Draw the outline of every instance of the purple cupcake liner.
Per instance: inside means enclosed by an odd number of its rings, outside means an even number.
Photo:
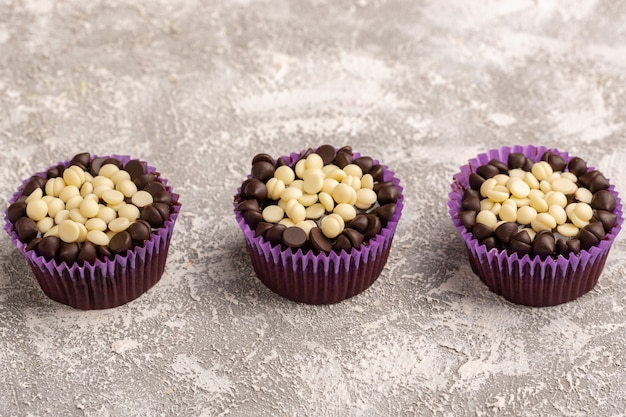
[[[261,237],[257,237],[255,233],[246,222],[241,212],[236,209],[237,205],[241,200],[239,188],[234,201],[236,221],[243,232],[253,267],[258,278],[264,285],[277,294],[292,301],[310,304],[334,304],[363,292],[375,282],[385,266],[403,207],[403,189],[392,171],[383,165],[383,181],[392,181],[400,193],[393,216],[379,234],[357,250],[325,253],[316,253],[310,250],[305,253],[300,249],[294,252],[291,248],[282,249],[280,244],[274,246]],[[287,159],[294,163],[302,153],[292,153]],[[354,158],[361,154],[354,152]]]
[[[516,145],[492,150],[479,155],[460,168],[460,172],[454,175],[448,202],[450,216],[467,249],[469,260],[473,271],[487,286],[490,290],[514,303],[538,307],[558,305],[576,299],[594,288],[602,271],[613,242],[621,229],[623,218],[621,199],[612,184],[608,190],[616,197],[617,205],[614,212],[617,216],[617,222],[599,245],[583,251],[578,255],[571,253],[566,257],[559,255],[556,259],[549,257],[543,260],[538,256],[525,255],[520,258],[517,253],[510,254],[496,249],[487,250],[486,245],[481,245],[463,225],[458,215],[462,209],[461,204],[464,190],[469,188],[469,175],[479,167],[494,159],[507,163],[509,153],[519,152],[536,162],[548,150],[563,157],[567,163],[571,158],[567,153],[541,146],[537,147],[531,145],[523,146]],[[589,166],[588,170],[595,169]]]
[[[53,300],[77,309],[88,310],[113,308],[127,303],[137,298],[154,286],[160,279],[164,270],[171,238],[176,220],[180,211],[179,195],[174,193],[164,178],[159,178],[173,198],[172,211],[169,218],[161,228],[157,229],[143,246],[137,246],[127,251],[124,255],[118,254],[112,259],[100,260],[90,263],[67,265],[64,261],[60,264],[54,259],[48,261],[33,250],[26,250],[26,244],[20,241],[5,211],[5,224],[4,228],[9,235],[11,241],[27,260],[43,292]],[[31,178],[27,178],[8,203],[12,204],[20,197],[24,188]],[[113,157],[125,164],[132,159],[124,155],[111,155],[104,158]],[[152,173],[157,172],[154,167],[146,165],[147,172]],[[45,177],[47,170],[34,174]],[[70,160],[66,160],[62,165],[69,166]]]

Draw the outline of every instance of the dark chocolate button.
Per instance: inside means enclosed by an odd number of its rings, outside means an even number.
[[[361,157],[354,159],[353,163],[357,165],[361,168],[363,175],[368,174],[374,165],[374,161],[371,157],[367,156],[361,156]]]
[[[14,225],[15,230],[20,240],[24,243],[28,243],[37,236],[38,232],[37,224],[31,219],[27,217],[22,217],[16,221]]]
[[[64,262],[68,265],[73,264],[77,259],[80,251],[80,247],[78,243],[73,242],[71,243],[67,243],[63,244],[59,252],[58,258],[61,263]]]
[[[321,229],[317,227],[315,227],[310,230],[309,235],[309,240],[314,248],[319,251],[324,252],[330,252],[332,249],[332,244],[331,240],[326,237],[323,233]]]
[[[130,233],[132,241],[138,244],[146,240],[150,239],[152,231],[151,226],[147,221],[139,219],[131,224],[128,228],[128,232]]]
[[[336,153],[335,149],[333,146],[329,145],[323,145],[316,149],[315,153],[316,153],[322,158],[324,165],[328,165],[329,164],[335,159]]]
[[[266,161],[259,161],[252,164],[251,174],[253,177],[258,179],[261,181],[265,182],[274,176],[275,169],[274,164]]]
[[[97,258],[97,252],[96,245],[89,241],[83,243],[77,258],[77,262],[82,263],[80,262],[94,263]],[[120,233],[126,233],[125,231]]]
[[[55,236],[48,236],[43,238],[42,238],[38,245],[36,250],[39,255],[43,256],[46,260],[50,260],[56,257],[61,247],[61,243],[60,239]]]
[[[509,243],[512,238],[518,233],[518,227],[517,223],[511,222],[506,222],[499,225],[495,230],[495,236],[500,242],[505,243]]]
[[[364,235],[356,230],[351,228],[345,228],[342,234],[346,236],[349,240],[352,247],[356,249],[360,248],[364,240]]]
[[[115,234],[111,239],[108,245],[112,252],[117,254],[125,252],[132,247],[132,239],[130,234],[126,231],[122,231]]]
[[[584,160],[578,157],[574,157],[569,161],[568,166],[568,170],[574,174],[578,177],[582,176],[587,170],[588,169],[587,164]]]
[[[264,233],[264,238],[273,245],[277,245],[282,243],[282,233],[288,228],[284,225],[280,224],[276,224]]]
[[[599,210],[603,210],[611,212],[615,210],[616,206],[616,198],[612,193],[607,190],[601,190],[595,193],[594,193],[590,204],[593,209]]]
[[[508,156],[508,161],[507,159],[509,169],[519,169],[523,168],[526,162],[526,157],[523,153],[515,152],[514,153],[510,153]]]
[[[7,217],[11,223],[15,223],[19,218],[27,216],[26,211],[26,203],[22,202],[15,202],[8,207],[7,212]]]
[[[292,248],[300,248],[305,244],[307,240],[307,236],[305,231],[299,227],[289,227],[284,230],[282,235],[283,241],[286,245]]]
[[[132,181],[136,178],[140,177],[146,173],[146,167],[144,162],[137,160],[131,160],[124,166],[124,170],[128,172]]]
[[[552,232],[548,231],[540,231],[535,237],[532,244],[533,252],[541,257],[553,256],[556,248],[556,244],[554,236]]]

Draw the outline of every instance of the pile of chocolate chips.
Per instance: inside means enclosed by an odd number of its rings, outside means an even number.
[[[533,231],[526,225],[521,225],[516,222],[498,220],[496,227],[490,227],[476,221],[481,210],[481,201],[487,200],[481,192],[481,188],[486,181],[501,174],[508,175],[511,170],[522,170],[530,174],[535,163],[521,153],[511,153],[506,164],[501,161],[494,159],[476,169],[469,177],[470,188],[465,190],[462,200],[462,209],[459,213],[459,218],[468,231],[472,233],[473,237],[490,249],[495,248],[513,253],[518,253],[520,257],[527,254],[533,256],[548,257],[567,256],[571,253],[579,254],[581,250],[586,250],[599,244],[616,223],[617,217],[614,211],[616,207],[616,200],[614,195],[608,191],[609,183],[602,173],[594,169],[588,169],[586,161],[578,157],[571,158],[568,164],[559,154],[548,151],[541,156],[540,160],[548,163],[554,173],[570,172],[576,177],[575,187],[587,189],[589,212],[592,216],[584,226],[581,224],[577,234],[572,236],[564,236],[558,232],[558,226],[548,230]],[[565,195],[567,206],[580,201],[576,192]]]
[[[55,259],[60,264],[65,261],[67,265],[89,263],[99,260],[111,259],[117,254],[123,254],[133,247],[142,245],[150,238],[153,231],[163,226],[165,221],[169,219],[173,203],[172,196],[161,181],[157,172],[147,172],[145,161],[131,160],[124,165],[120,160],[113,158],[93,157],[88,153],[81,153],[74,156],[67,167],[61,164],[48,170],[44,176],[34,175],[26,184],[20,197],[8,207],[7,216],[20,240],[27,245],[25,250],[33,250],[47,260]],[[67,243],[57,233],[49,234],[43,233],[38,223],[28,216],[28,197],[34,192],[41,192],[44,200],[46,196],[46,185],[50,179],[63,178],[63,174],[69,167],[76,166],[92,177],[98,177],[101,167],[111,164],[121,170],[125,170],[138,191],[142,190],[152,195],[152,202],[138,209],[138,218],[129,221],[125,230],[114,233],[107,229],[110,238],[107,245],[97,244],[83,237]],[[124,197],[122,204],[132,205],[131,197]],[[108,205],[101,197],[98,202],[100,207]]]
[[[279,245],[283,248],[301,249],[305,252],[311,250],[318,252],[345,251],[349,252],[352,248],[359,249],[361,245],[365,245],[385,227],[394,214],[400,193],[392,181],[384,181],[384,171],[382,166],[378,164],[369,156],[354,157],[351,147],[347,146],[338,150],[330,145],[323,145],[315,150],[309,149],[302,153],[296,160],[292,161],[288,158],[282,157],[275,161],[269,154],[257,154],[252,161],[251,176],[242,183],[240,192],[235,198],[236,209],[242,212],[245,220],[251,229],[255,231],[257,237],[261,236],[273,245]],[[264,221],[262,212],[266,207],[278,204],[278,200],[269,198],[267,184],[279,167],[288,166],[295,171],[297,163],[313,153],[319,155],[325,166],[332,164],[342,169],[351,164],[359,165],[363,175],[370,174],[374,182],[372,190],[376,193],[376,202],[369,209],[356,209],[356,216],[345,223],[343,230],[336,236],[330,238],[325,235],[320,226],[324,217],[330,214],[327,210],[320,218],[312,219],[316,225],[308,230],[308,233],[299,227]]]

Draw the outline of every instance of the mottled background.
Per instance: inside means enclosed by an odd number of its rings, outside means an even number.
[[[3,232],[0,236],[0,415],[5,416],[471,416],[617,416],[626,414],[626,269],[624,236],[618,237],[597,288],[582,298],[561,306],[539,309],[512,305],[491,292],[471,273],[461,242],[448,217],[446,203],[450,181],[459,166],[478,153],[507,144],[543,144],[583,157],[625,191],[626,117],[626,2],[610,0],[509,0],[505,1],[425,0],[260,0],[160,1],[0,0],[0,202],[3,207],[24,178],[78,152],[127,154],[149,161],[171,182],[183,202],[163,280],[138,300],[113,310],[81,312],[51,301],[42,293],[26,263]],[[366,293],[333,306],[302,306],[274,295],[256,280],[232,211],[232,197],[258,151],[278,156],[325,143],[349,146],[392,167],[405,187],[406,205],[388,263],[378,281]]]

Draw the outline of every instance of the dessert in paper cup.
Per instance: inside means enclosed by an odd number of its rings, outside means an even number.
[[[620,230],[623,220],[622,204],[614,185],[598,170],[588,165],[583,159],[555,149],[529,145],[506,147],[491,150],[472,159],[454,175],[448,205],[451,218],[466,247],[473,272],[494,292],[515,303],[532,306],[553,306],[574,300],[594,288],[601,273],[613,242]]]
[[[386,263],[403,206],[402,186],[392,171],[369,156],[362,156],[348,147],[338,149],[328,144],[275,159],[263,153],[253,157],[251,172],[238,190],[234,198],[234,210],[237,221],[244,235],[253,267],[259,280],[272,291],[290,300],[310,304],[330,304],[339,302],[363,292],[377,280]]]
[[[163,273],[174,225],[181,207],[178,196],[156,170],[145,162],[124,155],[93,156],[88,153],[79,153],[71,159],[53,166],[25,180],[10,200],[5,213],[5,228],[12,242],[28,262],[43,292],[52,300],[83,310],[112,308],[132,301],[144,293],[158,282]]]

